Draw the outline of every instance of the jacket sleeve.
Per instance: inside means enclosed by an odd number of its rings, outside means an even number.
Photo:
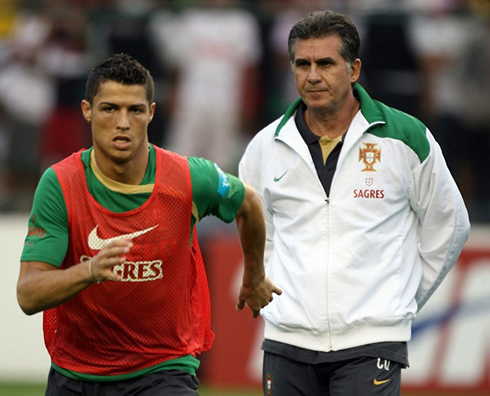
[[[413,172],[413,189],[412,206],[416,213],[419,221],[419,227],[418,234],[419,238],[418,249],[422,267],[422,278],[416,294],[416,300],[419,311],[435,291],[457,260],[469,235],[470,226],[468,214],[462,197],[454,180],[447,167],[440,148],[428,129],[427,136],[430,146],[430,151],[427,157]]]

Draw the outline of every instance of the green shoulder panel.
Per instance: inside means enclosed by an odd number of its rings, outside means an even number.
[[[415,152],[421,162],[425,160],[430,152],[430,146],[426,132],[426,126],[418,119],[402,111],[390,107],[378,101],[371,99],[365,90],[358,84],[356,84],[355,92],[361,101],[361,110],[365,118],[370,124],[375,123],[367,132],[378,137],[395,139],[401,141]]]
[[[381,138],[389,138],[401,141],[415,152],[421,162],[425,160],[430,152],[430,145],[426,133],[426,126],[418,119],[408,114],[396,109],[390,107],[378,101],[372,99],[366,91],[360,84],[356,84],[354,88],[354,95],[359,98],[361,105],[361,112],[366,119],[371,125],[367,132]],[[278,136],[282,128],[293,115],[299,106],[302,99],[298,97],[290,106],[287,110],[277,126],[275,136]]]

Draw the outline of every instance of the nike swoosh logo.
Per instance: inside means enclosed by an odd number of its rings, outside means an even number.
[[[285,172],[279,177],[274,177],[274,182],[278,182],[279,181],[287,174],[289,170],[288,170]]]
[[[373,381],[374,385],[378,386],[386,383],[390,381],[390,379],[378,381],[376,378]]]
[[[88,244],[91,249],[96,250],[100,250],[104,247],[113,242],[117,240],[124,239],[132,239],[139,236],[147,233],[158,227],[158,224],[154,226],[147,229],[127,234],[121,235],[114,237],[106,239],[100,238],[97,233],[98,225],[93,229],[89,235],[88,240]]]

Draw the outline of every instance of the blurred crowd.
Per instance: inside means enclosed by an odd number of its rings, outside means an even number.
[[[151,142],[186,155],[201,156],[214,160],[228,172],[235,173],[238,161],[248,141],[261,128],[279,116],[297,96],[287,54],[287,35],[294,22],[309,11],[327,8],[347,14],[354,20],[361,34],[363,67],[361,82],[373,97],[418,117],[429,127],[440,143],[449,166],[464,196],[473,222],[490,222],[490,180],[486,173],[490,166],[490,0],[130,0],[0,0],[0,212],[29,210],[34,189],[41,174],[48,166],[83,147],[91,146],[89,126],[81,119],[80,102],[84,96],[85,78],[92,67],[111,53],[124,52],[131,54],[150,70],[155,78],[157,111],[149,131]]]

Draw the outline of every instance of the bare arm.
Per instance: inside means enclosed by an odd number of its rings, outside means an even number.
[[[121,280],[112,270],[113,266],[127,260],[124,255],[128,253],[133,243],[129,240],[118,240],[102,249],[92,260],[91,268],[92,274],[89,270],[90,259],[67,269],[60,269],[53,265],[46,263],[34,261],[22,261],[17,287],[17,296],[20,307],[26,314],[31,315],[59,305],[67,301],[97,281],[114,280]]]
[[[240,312],[247,304],[252,311],[254,318],[258,316],[262,308],[272,301],[274,292],[279,295],[283,292],[269,280],[265,275],[265,271],[263,262],[265,241],[265,225],[259,196],[253,188],[245,184],[245,198],[236,216],[236,222],[243,253],[244,257],[244,273],[236,308]]]

